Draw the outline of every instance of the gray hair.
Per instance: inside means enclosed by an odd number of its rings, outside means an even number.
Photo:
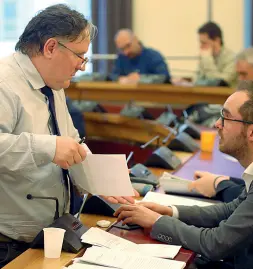
[[[130,38],[134,37],[134,34],[132,30],[127,28],[123,28],[123,29],[118,30],[116,34],[115,35],[114,39],[115,41],[118,37],[119,36],[123,34],[128,35],[130,36],[128,37],[132,37]]]
[[[20,51],[24,54],[31,56],[37,55],[43,53],[43,49],[46,42],[49,38],[53,38],[64,39],[70,41],[74,41],[81,35],[82,39],[89,38],[91,42],[95,37],[97,33],[97,27],[91,23],[87,21],[83,15],[79,12],[63,4],[59,4],[55,5],[52,5],[41,11],[35,16],[32,18],[21,35],[15,47],[15,51]]]
[[[239,112],[242,116],[243,120],[253,122],[253,81],[249,80],[241,80],[243,81],[239,81],[237,86],[236,91],[242,91],[246,92],[249,98],[249,100],[244,103],[239,109]]]
[[[239,53],[236,57],[236,61],[245,61],[252,65],[253,65],[253,47],[251,47],[246,49],[245,49]]]

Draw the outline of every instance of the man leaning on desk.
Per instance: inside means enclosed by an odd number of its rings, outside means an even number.
[[[253,178],[253,85],[252,81],[241,81],[238,86],[237,91],[230,96],[226,101],[223,108],[223,113],[216,123],[216,127],[219,135],[219,147],[221,151],[230,155],[238,159],[242,166],[246,168],[243,177],[246,187],[240,196],[236,199],[229,203],[222,203],[207,207],[189,206],[177,206],[167,207],[152,203],[143,203],[139,205],[122,206],[115,214],[124,223],[136,223],[150,231],[151,237],[165,243],[180,245],[202,255],[207,259],[212,261],[212,266],[203,268],[232,268],[239,269],[252,268],[253,262],[253,186],[252,182]]]
[[[198,70],[198,73],[195,84],[200,85],[226,86],[234,86],[236,81],[235,62],[234,64],[235,54],[231,50],[225,47],[224,43],[223,34],[221,28],[216,23],[212,22],[208,22],[200,27],[198,30],[199,39],[200,47],[200,58]]]
[[[116,33],[115,38],[115,44],[119,52],[118,56],[114,64],[113,72],[111,76],[112,80],[117,80],[123,83],[129,83],[141,81],[146,79],[141,76],[150,76],[155,75],[163,77],[163,81],[170,82],[170,75],[167,64],[166,65],[165,60],[161,54],[157,51],[153,49],[145,47],[138,39],[133,32],[129,29],[121,29]]]
[[[37,196],[50,197],[58,197],[60,216],[65,212],[74,213],[75,201],[75,192],[72,180],[67,169],[74,164],[79,163],[85,159],[86,155],[85,149],[78,143],[80,139],[77,131],[74,127],[66,105],[66,100],[63,88],[68,88],[71,79],[78,70],[84,70],[87,60],[84,56],[96,32],[96,27],[87,21],[82,14],[64,5],[59,4],[47,8],[36,15],[28,24],[16,45],[16,53],[0,61],[0,180],[1,191],[0,200],[0,268],[28,248],[29,244],[42,229],[54,221],[55,205],[52,201],[40,200],[27,200],[26,196],[30,193]],[[133,202],[133,197],[107,197],[108,201]]]

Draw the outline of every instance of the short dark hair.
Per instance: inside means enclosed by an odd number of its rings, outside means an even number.
[[[239,109],[239,113],[241,114],[243,120],[253,122],[253,81],[249,80],[241,80],[243,81],[239,81],[237,87],[237,91],[245,91],[247,94],[249,98]]]
[[[95,36],[97,31],[95,26],[90,23],[85,19],[84,15],[73,9],[64,4],[58,4],[56,5],[52,5],[41,11],[35,16],[32,18],[21,35],[15,47],[15,51],[20,51],[24,54],[31,56],[39,54],[43,52],[44,45],[48,39],[54,37],[59,38],[66,39],[70,41],[74,41],[82,34],[82,38],[84,39],[88,37],[92,40]]]
[[[198,33],[201,34],[202,34],[206,33],[209,37],[209,38],[213,40],[217,38],[217,37],[220,38],[221,42],[221,45],[223,45],[223,34],[221,28],[216,23],[212,22],[209,22],[203,25],[198,29]]]

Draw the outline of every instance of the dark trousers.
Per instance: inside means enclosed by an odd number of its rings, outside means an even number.
[[[0,242],[0,268],[4,267],[7,264],[25,251],[29,248],[29,244],[24,242],[21,242],[14,241],[10,242]]]

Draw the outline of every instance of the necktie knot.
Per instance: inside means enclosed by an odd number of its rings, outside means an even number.
[[[51,88],[47,86],[43,86],[45,87],[41,88],[41,92],[46,96],[49,98],[53,96],[53,93]]]

